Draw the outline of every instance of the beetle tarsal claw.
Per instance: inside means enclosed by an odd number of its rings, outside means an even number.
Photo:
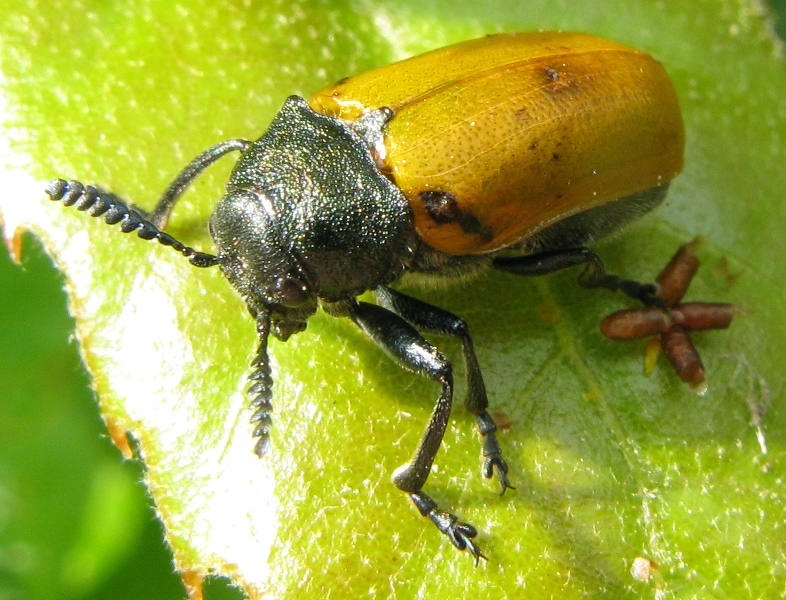
[[[496,471],[500,487],[500,495],[504,495],[505,491],[509,489],[515,490],[516,488],[511,485],[507,477],[508,467],[501,455],[497,455],[493,456],[489,456],[485,458],[483,469],[483,474],[486,479],[491,479]]]
[[[477,530],[473,525],[459,520],[457,516],[439,509],[435,501],[423,492],[419,491],[409,495],[422,515],[427,517],[432,521],[439,531],[445,535],[458,550],[468,550],[475,560],[476,567],[480,558],[488,560],[474,540],[477,535]]]
[[[453,545],[461,551],[466,550],[474,557],[476,567],[481,558],[488,560],[473,539],[477,536],[477,531],[475,527],[468,523],[462,522],[454,515],[441,511],[434,511],[429,517],[441,531],[448,537]]]
[[[482,473],[486,479],[492,478],[496,470],[501,488],[500,495],[504,494],[506,489],[516,489],[509,482],[507,478],[508,468],[507,464],[502,456],[502,452],[495,434],[497,429],[496,425],[487,411],[476,417],[483,442],[482,454],[484,458]]]
[[[643,284],[641,287],[640,292],[637,298],[640,301],[647,307],[660,307],[664,306],[664,301],[658,293],[658,287],[654,284]]]
[[[503,495],[507,489],[516,489],[510,483],[507,477],[508,467],[502,455],[495,437],[489,434],[484,440],[484,445],[483,454],[484,458],[483,469],[483,476],[487,479],[491,479],[496,471],[501,488],[500,495]]]

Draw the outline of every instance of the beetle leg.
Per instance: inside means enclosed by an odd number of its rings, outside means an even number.
[[[608,274],[602,260],[595,252],[585,247],[543,252],[526,256],[493,258],[492,265],[495,269],[522,276],[533,276],[544,275],[582,264],[586,265],[578,278],[580,285],[589,288],[604,288],[613,291],[620,291],[633,298],[639,300],[647,306],[662,306],[663,302],[656,294],[658,288],[653,284],[644,284],[636,281],[621,279],[618,275]]]
[[[482,453],[484,458],[483,476],[490,479],[496,470],[499,480],[502,494],[509,488],[513,489],[507,478],[508,467],[502,456],[501,449],[495,435],[497,427],[487,410],[489,404],[485,386],[480,368],[474,349],[474,345],[466,322],[452,313],[386,287],[382,286],[375,290],[375,295],[380,305],[397,314],[421,331],[432,334],[445,335],[457,338],[461,341],[466,369],[467,385],[467,394],[465,400],[465,408],[475,416],[479,432],[483,441]]]
[[[392,479],[398,488],[408,494],[422,515],[429,518],[441,532],[449,538],[456,548],[469,550],[476,560],[483,556],[479,548],[472,540],[478,533],[472,525],[459,521],[456,515],[440,510],[435,501],[422,491],[427,479],[446,430],[451,410],[453,391],[452,367],[445,357],[400,316],[380,306],[359,301],[350,310],[350,317],[381,349],[403,368],[428,377],[441,384],[441,392],[422,438],[411,461],[394,472]]]

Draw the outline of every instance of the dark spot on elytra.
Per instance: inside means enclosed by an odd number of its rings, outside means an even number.
[[[575,73],[550,67],[544,67],[543,71],[546,83],[543,88],[545,92],[554,93],[573,93],[578,91],[578,84],[579,76]]]
[[[419,196],[428,215],[436,222],[440,224],[446,224],[456,222],[461,218],[461,211],[458,204],[458,200],[450,192],[440,191],[426,191],[420,193]]]
[[[529,146],[529,150],[533,151],[537,149],[539,145],[539,143],[536,139],[535,141],[531,142]]]
[[[552,155],[552,159],[555,161],[559,161],[561,157],[559,156],[561,155],[553,151]]]
[[[478,218],[466,210],[462,210],[456,197],[448,191],[431,190],[419,193],[419,197],[429,217],[438,224],[449,224],[456,223],[467,235],[479,235],[484,242],[492,241],[493,235],[491,229],[482,225]]]

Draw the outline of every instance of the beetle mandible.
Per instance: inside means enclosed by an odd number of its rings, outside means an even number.
[[[269,334],[282,341],[301,331],[319,306],[332,316],[349,318],[401,367],[433,379],[442,388],[423,437],[411,461],[394,472],[393,481],[459,550],[468,550],[476,560],[484,556],[475,541],[476,528],[440,507],[423,489],[446,429],[453,397],[452,365],[421,333],[455,336],[462,344],[467,376],[466,409],[475,416],[482,443],[483,476],[498,478],[502,492],[511,486],[491,415],[485,387],[467,324],[458,316],[387,287],[407,273],[437,277],[459,277],[489,267],[517,275],[543,275],[581,264],[580,285],[618,290],[651,306],[662,305],[654,286],[608,275],[599,256],[586,246],[655,208],[663,201],[670,181],[682,170],[684,131],[675,91],[663,67],[647,53],[581,33],[547,32],[494,35],[444,48],[337,82],[317,93],[310,101],[290,96],[259,140],[230,139],[207,149],[184,168],[149,213],[131,207],[112,194],[76,181],[53,180],[46,190],[50,197],[121,226],[121,230],[174,247],[198,267],[219,266],[255,318],[259,344],[249,387],[257,455],[264,455],[270,436],[273,382],[267,351]],[[218,254],[195,251],[163,231],[179,195],[209,166],[233,150],[241,154],[208,225]],[[377,304],[357,300],[357,295],[373,290]]]

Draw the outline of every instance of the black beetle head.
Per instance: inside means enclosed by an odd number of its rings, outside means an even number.
[[[219,249],[219,264],[226,277],[248,303],[252,314],[266,313],[270,315],[272,332],[278,338],[284,340],[293,334],[305,329],[307,320],[317,309],[317,295],[306,273],[279,230],[278,221],[270,199],[264,195],[247,190],[236,190],[223,198],[218,204],[210,222],[210,230]]]

